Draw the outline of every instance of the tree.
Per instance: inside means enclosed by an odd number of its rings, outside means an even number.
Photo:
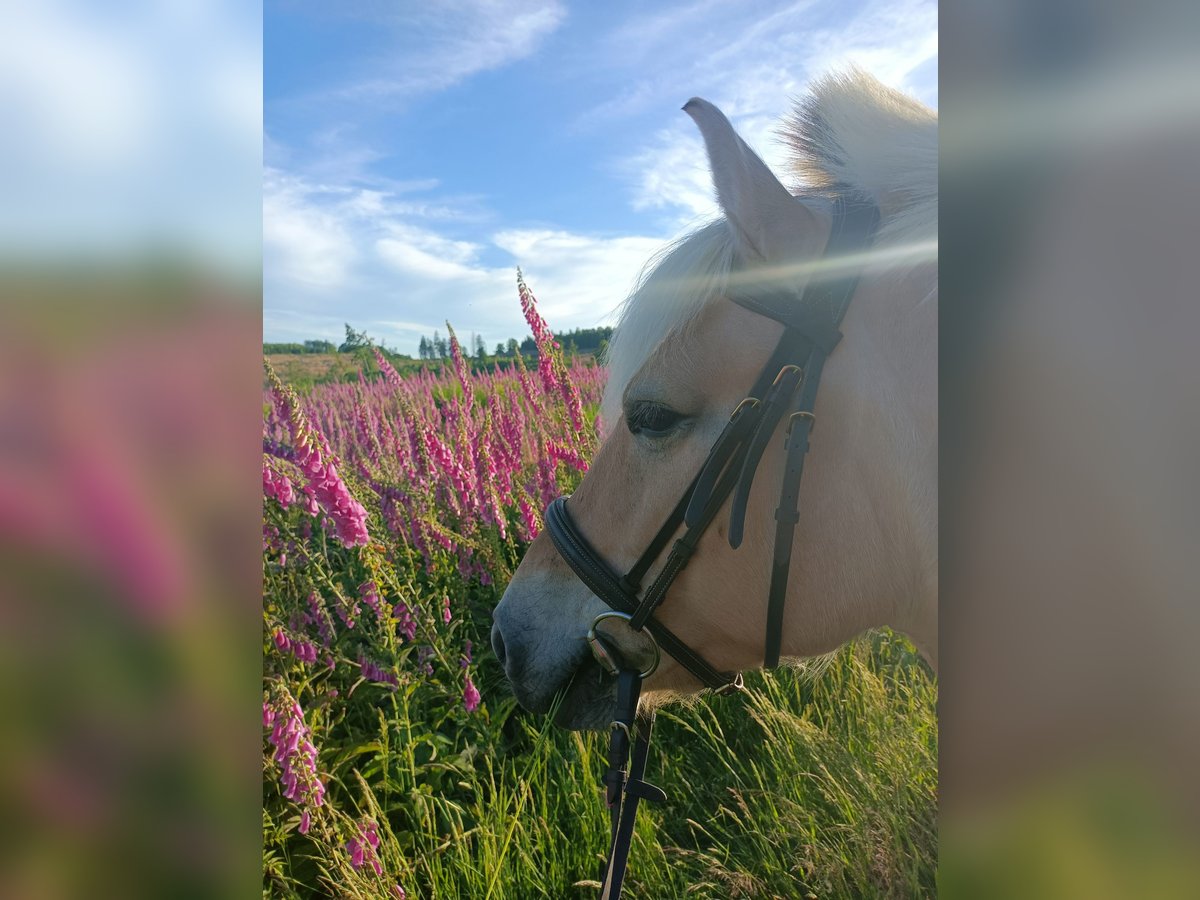
[[[343,344],[338,348],[338,352],[345,353],[349,353],[369,345],[370,341],[365,332],[358,332],[353,329],[349,323],[345,323],[346,338]]]
[[[512,338],[507,340],[506,351],[506,356],[515,357],[519,350],[519,346],[516,340]]]
[[[419,342],[419,359],[426,360],[430,358],[430,348],[428,339],[423,335],[422,335]]]
[[[474,354],[478,360],[483,361],[486,357],[486,348],[483,338],[478,334],[474,334],[473,338]]]
[[[505,355],[505,345],[502,343],[497,343],[495,348],[494,355],[498,357]]]
[[[579,329],[573,329],[569,332],[560,335],[560,339],[567,347],[573,342],[577,352],[581,353],[592,352],[598,352],[600,343],[611,338],[613,328],[606,326],[602,327]]]

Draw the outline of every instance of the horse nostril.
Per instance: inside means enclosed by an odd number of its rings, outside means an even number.
[[[494,624],[491,633],[491,642],[493,650],[502,668],[506,665],[506,653],[505,646],[502,634],[498,624]]]

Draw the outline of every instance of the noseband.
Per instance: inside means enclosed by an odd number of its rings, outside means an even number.
[[[756,470],[777,427],[786,417],[785,464],[776,519],[763,666],[774,669],[780,661],[784,611],[803,464],[815,418],[813,409],[824,362],[841,338],[839,327],[859,280],[859,270],[838,265],[833,275],[813,277],[802,295],[777,285],[734,281],[727,296],[736,304],[781,323],[785,331],[744,400],[737,406],[695,478],[634,566],[620,576],[585,539],[569,515],[566,496],[552,502],[546,512],[546,527],[557,550],[588,589],[614,610],[597,617],[587,637],[598,663],[617,679],[617,707],[612,729],[606,799],[612,814],[613,839],[602,899],[619,899],[638,800],[665,800],[664,792],[642,780],[654,714],[637,716],[641,682],[657,668],[660,647],[708,688],[720,694],[741,688],[741,674],[720,672],[653,616],[726,501],[732,496],[727,540],[735,550],[742,542],[746,512]],[[880,218],[875,203],[844,189],[835,196],[832,229],[822,258],[834,260],[860,252],[871,243]],[[624,619],[634,632],[648,632],[655,644],[653,664],[642,670],[623,667],[596,627],[606,619]],[[671,547],[664,565],[640,598],[642,580],[669,543]],[[624,771],[636,727],[632,769]],[[682,525],[685,532],[671,543]]]

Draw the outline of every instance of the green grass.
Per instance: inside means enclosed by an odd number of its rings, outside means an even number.
[[[664,806],[641,805],[625,893],[628,898],[929,897],[936,894],[936,685],[907,642],[884,631],[845,648],[813,672],[787,671],[750,677],[744,695],[709,698],[660,711],[647,778],[668,791]],[[356,761],[376,787],[373,795],[362,780],[357,787],[383,826],[381,855],[387,871],[400,878],[409,898],[561,898],[598,896],[596,878],[607,847],[607,819],[598,782],[604,768],[605,736],[564,732],[509,704],[490,713],[499,734],[495,753],[469,749],[443,761],[448,777],[442,789],[431,789],[419,742],[404,740],[417,723],[381,722],[381,732],[399,738],[393,746],[375,745]],[[379,897],[379,883],[347,866],[320,874],[338,886],[337,896]],[[303,889],[274,882],[273,896],[310,896]],[[290,859],[289,871],[303,873],[304,865]]]

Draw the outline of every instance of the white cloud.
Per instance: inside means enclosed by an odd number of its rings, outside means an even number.
[[[630,236],[588,236],[557,230],[529,230],[515,229],[500,232],[492,237],[495,245],[509,252],[523,268],[525,276],[552,328],[557,330],[611,323],[612,313],[633,286],[646,261],[664,246],[665,240],[661,238]]]
[[[270,167],[263,172],[263,219],[264,267],[272,279],[301,288],[346,289],[364,255],[371,255],[399,271],[436,279],[462,278],[471,276],[480,245],[447,237],[404,220],[423,217],[455,219],[448,207],[398,201],[393,191],[317,181]],[[402,183],[401,190],[417,190],[436,181]]]
[[[719,211],[705,149],[694,124],[681,112],[678,117],[682,121],[658,131],[645,148],[617,164],[616,169],[632,187],[631,204],[636,211],[660,211],[663,225],[670,231],[679,232],[717,215]],[[768,115],[732,119],[739,133],[776,173],[783,173],[786,163],[786,148],[773,137],[777,121]]]
[[[477,260],[481,246],[474,242],[448,238],[429,229],[414,226],[388,218],[382,225],[392,239],[392,243],[403,243],[455,264],[469,265]]]
[[[830,11],[810,2],[790,3],[770,12],[734,7],[693,20],[686,8],[677,8],[624,24],[601,41],[610,65],[617,69],[638,66],[638,87],[623,92],[582,113],[574,123],[579,130],[642,112],[651,106],[674,112],[689,96],[700,95],[720,106],[740,133],[777,173],[785,178],[786,150],[775,137],[776,126],[809,80],[826,71],[854,62],[892,86],[911,91],[928,104],[936,102],[936,81],[911,84],[912,77],[937,58],[937,6],[925,0],[871,0],[853,13],[830,20]],[[612,170],[627,182],[634,210],[661,212],[664,226],[672,229],[717,211],[702,144],[686,115],[677,112],[676,120],[657,130],[626,157],[612,164]]]
[[[634,184],[632,204],[635,210],[668,210],[677,217],[713,216],[717,209],[703,144],[689,123],[659,131],[649,146],[621,163],[619,167]]]
[[[923,102],[936,106],[937,96],[936,78],[928,84],[913,82],[913,75],[926,63],[936,59],[938,54],[938,5],[921,0],[902,0],[898,3],[875,0],[849,22],[815,32],[807,43],[808,64],[814,75],[852,61],[887,84],[912,93]]]
[[[366,15],[378,19],[380,26],[392,29],[395,39],[387,58],[368,59],[358,79],[331,92],[336,98],[367,101],[385,98],[406,98],[447,89],[478,73],[500,68],[534,53],[545,38],[559,28],[566,17],[565,7],[557,0],[445,0],[418,10],[406,4],[393,11],[372,6]]]
[[[344,321],[406,352],[414,352],[420,336],[442,328],[448,318],[462,333],[478,332],[490,345],[529,333],[520,310],[515,284],[515,268],[520,265],[553,331],[610,323],[612,312],[633,285],[643,265],[665,243],[661,238],[620,235],[585,235],[558,229],[507,229],[469,241],[441,230],[460,223],[414,217],[408,204],[398,203],[390,191],[313,181],[275,169],[268,169],[264,184],[264,335],[267,340],[340,339]],[[483,258],[504,260],[487,265]]]
[[[480,271],[462,263],[441,257],[408,243],[394,239],[381,239],[375,243],[375,251],[383,260],[401,271],[419,277],[435,280],[452,280],[460,283],[476,281]]]
[[[346,219],[355,215],[347,211],[355,201],[326,205],[316,201],[323,191],[272,168],[264,172],[262,214],[264,269],[273,278],[299,286],[318,288],[338,288],[345,283],[349,269],[357,255]]]

